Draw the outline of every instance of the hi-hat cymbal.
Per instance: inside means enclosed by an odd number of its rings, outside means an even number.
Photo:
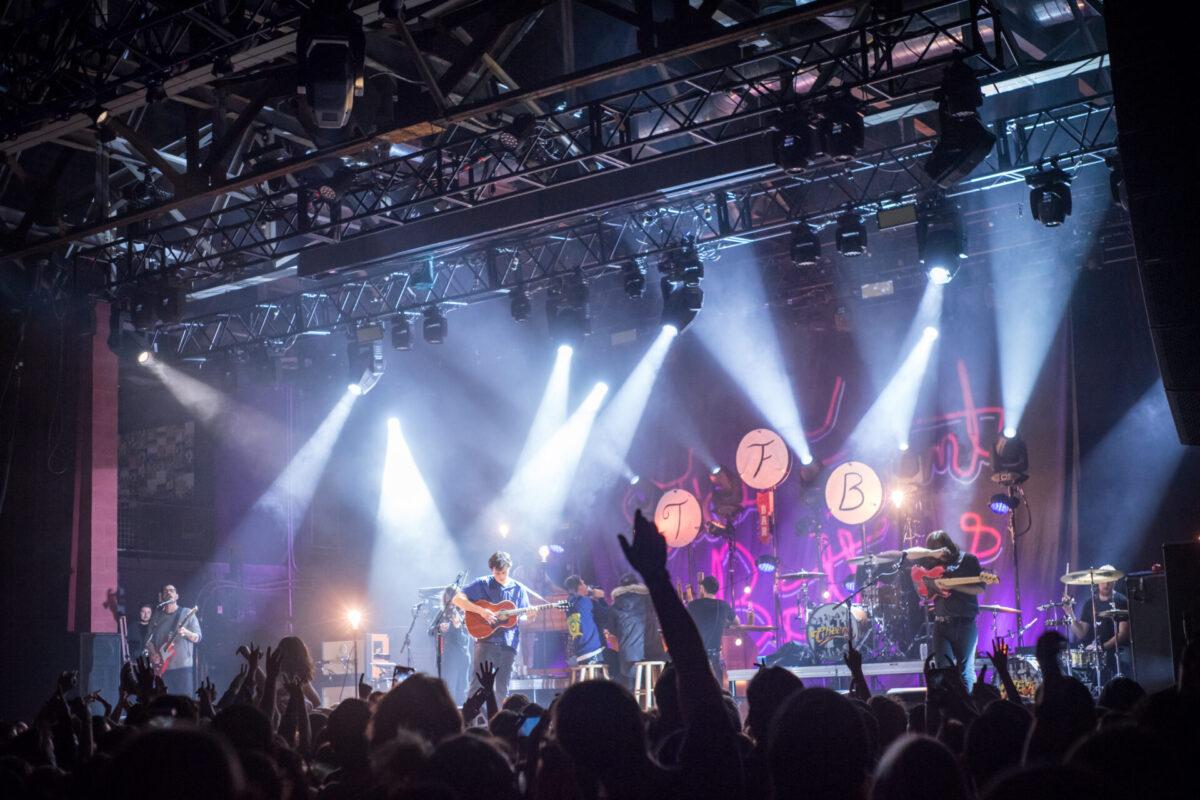
[[[1097,616],[1104,619],[1125,620],[1129,618],[1129,611],[1125,609],[1111,609],[1099,612],[1098,612]]]
[[[771,632],[775,631],[775,627],[771,625],[766,625],[756,624],[752,625],[746,624],[739,625],[741,631],[754,632]]]
[[[1089,585],[1093,583],[1102,583],[1113,582],[1123,577],[1124,573],[1119,570],[1113,569],[1093,568],[1091,569],[1065,573],[1059,581],[1067,585]]]
[[[847,559],[846,563],[852,565],[888,563],[898,560],[905,554],[900,551],[891,550],[873,554],[867,554],[854,557]]]
[[[1020,610],[1016,608],[995,604],[980,604],[978,608],[982,611],[989,611],[999,613],[1021,614]]]
[[[812,571],[802,570],[789,573],[781,573],[778,577],[782,580],[812,580],[826,577],[826,573],[819,571]]]

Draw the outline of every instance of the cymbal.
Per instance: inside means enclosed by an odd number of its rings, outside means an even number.
[[[846,563],[852,565],[874,564],[881,563],[889,563],[899,559],[905,554],[900,551],[891,550],[873,554],[867,554],[847,559]]]
[[[1091,569],[1065,573],[1059,581],[1067,585],[1078,585],[1085,586],[1094,583],[1112,582],[1124,577],[1124,573],[1119,570],[1093,568]]]
[[[1004,613],[1019,614],[1022,612],[1019,609],[1012,607],[995,604],[980,604],[978,608],[982,611],[990,611],[998,613]]]
[[[1129,618],[1129,611],[1125,609],[1111,609],[1099,612],[1098,612],[1097,616],[1104,619],[1125,620]]]
[[[775,627],[770,625],[751,625],[743,624],[739,626],[742,631],[753,632],[771,632],[775,631]]]
[[[783,573],[778,576],[781,580],[811,580],[826,577],[826,573],[819,571],[812,571],[802,570],[789,573]]]

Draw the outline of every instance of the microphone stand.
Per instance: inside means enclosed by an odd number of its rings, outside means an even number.
[[[413,607],[413,613],[411,622],[406,632],[400,652],[408,651],[408,666],[412,668],[411,637],[411,633],[415,626],[420,610],[424,605],[423,599]]]

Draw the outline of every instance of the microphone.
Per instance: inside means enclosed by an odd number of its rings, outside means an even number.
[[[460,587],[467,574],[467,570],[463,570],[457,576],[453,585],[457,588]]]
[[[168,600],[164,601],[157,604],[156,608],[162,608],[176,601],[173,598]]]

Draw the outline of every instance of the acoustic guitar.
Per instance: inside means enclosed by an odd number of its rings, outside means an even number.
[[[561,601],[519,608],[511,601],[503,601],[499,603],[494,603],[484,600],[478,600],[476,605],[490,610],[497,615],[494,623],[488,623],[480,614],[469,610],[465,612],[465,622],[468,633],[475,639],[482,639],[491,635],[500,629],[506,629],[515,627],[520,616],[550,608],[565,610],[569,607],[567,601]]]
[[[911,575],[914,586],[921,598],[928,599],[935,597],[948,597],[953,587],[973,585],[993,585],[999,583],[999,578],[996,574],[989,572],[982,572],[977,576],[957,578],[944,578],[945,566],[937,566],[930,569],[914,566],[911,571]]]

